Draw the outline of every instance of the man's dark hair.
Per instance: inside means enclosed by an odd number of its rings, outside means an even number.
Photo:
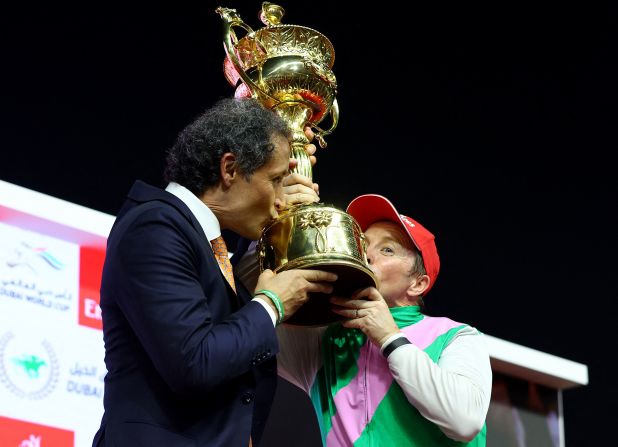
[[[275,147],[272,141],[273,137],[280,135],[287,139],[291,139],[291,131],[285,122],[271,110],[266,109],[254,99],[222,99],[202,114],[193,122],[180,132],[175,143],[168,151],[164,176],[166,181],[179,183],[199,197],[209,188],[217,184],[220,179],[219,165],[223,154],[230,152],[234,154],[240,171],[245,178],[249,179],[254,172],[269,161]]]

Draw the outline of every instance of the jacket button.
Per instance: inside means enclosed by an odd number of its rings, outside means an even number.
[[[241,400],[243,404],[250,404],[253,400],[255,396],[254,393],[250,392],[247,392],[243,394]]]

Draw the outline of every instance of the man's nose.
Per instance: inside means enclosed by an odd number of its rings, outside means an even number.
[[[277,198],[275,200],[275,205],[274,203],[275,208],[278,212],[282,211],[284,207],[283,201],[281,199]]]
[[[275,208],[278,213],[282,212],[285,209],[286,205],[286,201],[285,196],[283,191],[283,187],[278,187],[275,193],[275,200],[274,204]]]

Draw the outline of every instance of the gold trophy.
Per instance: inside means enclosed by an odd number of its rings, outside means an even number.
[[[282,117],[292,129],[291,156],[299,161],[294,171],[312,179],[312,167],[305,147],[309,142],[303,131],[306,126],[311,126],[321,147],[327,147],[323,138],[337,127],[339,111],[336,99],[337,85],[332,69],[334,61],[334,50],[330,41],[320,33],[304,26],[280,24],[285,11],[279,6],[264,1],[259,16],[265,27],[255,31],[245,24],[235,10],[221,7],[216,9],[224,21],[224,44],[227,55],[224,61],[224,74],[235,90],[235,97],[253,97]],[[289,207],[265,227],[257,246],[258,262],[262,271],[267,268],[277,272],[295,268],[314,268],[338,273],[338,279],[334,286],[334,295],[348,296],[357,289],[377,285],[377,280],[367,263],[365,241],[358,223],[348,214],[338,209],[320,204],[306,204]],[[286,323],[307,326],[325,325],[341,318],[330,310],[329,296],[315,293]],[[330,114],[332,123],[328,130],[321,129],[318,124]],[[239,40],[233,28],[242,28],[246,34]]]

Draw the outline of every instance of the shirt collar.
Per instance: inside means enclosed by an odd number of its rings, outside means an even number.
[[[206,204],[185,187],[175,182],[170,182],[166,188],[166,191],[174,195],[186,205],[198,221],[204,233],[209,241],[221,236],[221,232],[220,225],[216,217]]]

